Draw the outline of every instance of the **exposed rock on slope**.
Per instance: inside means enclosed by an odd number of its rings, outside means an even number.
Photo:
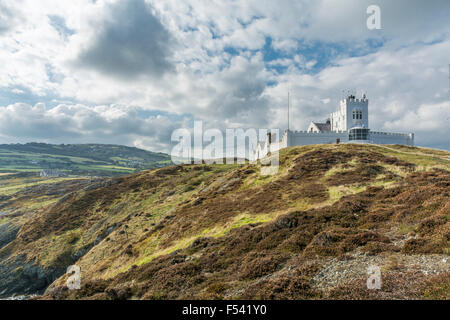
[[[90,184],[89,179],[51,179],[19,174],[14,174],[2,177],[0,184],[0,191],[9,194],[0,196],[0,206],[2,210],[0,214],[0,296],[8,296],[14,294],[27,294],[39,292],[43,292],[51,283],[65,272],[65,266],[51,266],[44,267],[40,262],[29,259],[29,255],[18,245],[17,236],[22,226],[40,212],[47,210],[49,206],[63,199],[63,194],[74,192]],[[75,262],[80,257],[72,259]]]

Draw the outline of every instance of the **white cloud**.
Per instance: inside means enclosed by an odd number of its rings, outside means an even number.
[[[33,106],[22,103],[18,103],[0,108],[1,143],[11,143],[13,138],[20,142],[33,141],[42,141],[58,143],[65,143],[69,138],[71,142],[86,143],[95,142],[145,146],[148,148],[152,146],[154,150],[169,152],[170,136],[171,132],[184,123],[180,121],[172,121],[168,117],[160,115],[143,118],[138,116],[136,108],[116,105],[102,106],[68,105],[62,104],[52,108],[47,108],[42,102]],[[143,144],[143,139],[148,145]]]
[[[444,148],[448,143],[448,138],[450,135],[450,105],[447,101],[442,103],[432,104],[426,104],[420,105],[418,109],[414,110],[407,110],[397,118],[394,120],[384,122],[384,127],[388,130],[401,130],[403,131],[410,130],[413,123],[415,133],[420,139],[415,141],[420,145],[425,146],[429,145]]]
[[[241,2],[181,1],[177,0],[147,1],[141,13],[152,20],[154,27],[174,40],[167,47],[139,46],[148,42],[151,32],[137,32],[145,23],[126,14],[127,10],[114,11],[114,8],[130,8],[125,4],[143,5],[144,0],[52,1],[24,0],[20,2],[2,1],[3,13],[0,17],[0,61],[6,61],[0,74],[0,95],[30,95],[29,100],[53,105],[52,100],[74,101],[51,109],[20,104],[21,100],[4,103],[0,128],[0,136],[11,142],[14,136],[23,141],[32,139],[84,141],[109,141],[108,132],[121,132],[121,143],[163,146],[174,124],[164,117],[153,121],[166,124],[160,126],[149,123],[162,132],[153,140],[156,131],[136,130],[148,122],[132,112],[132,107],[116,107],[121,105],[208,120],[208,126],[223,128],[227,126],[286,127],[287,86],[291,86],[293,126],[303,130],[309,121],[323,119],[336,107],[342,89],[355,88],[367,91],[370,99],[371,125],[374,129],[398,131],[417,131],[416,140],[432,146],[450,143],[443,140],[434,143],[434,132],[444,130],[448,127],[448,109],[442,109],[440,118],[435,106],[441,106],[448,97],[448,61],[450,25],[446,15],[450,6],[448,1],[377,1],[382,11],[382,31],[369,31],[366,27],[366,7],[373,2],[368,0],[277,1],[256,0]],[[269,37],[277,55],[267,62],[263,51]],[[383,41],[383,47],[372,48],[369,39]],[[286,67],[281,74],[273,71],[274,67]],[[347,49],[360,54],[350,58]],[[71,63],[82,57],[82,66]],[[15,21],[6,29],[4,21]],[[323,48],[337,53],[330,55]]]

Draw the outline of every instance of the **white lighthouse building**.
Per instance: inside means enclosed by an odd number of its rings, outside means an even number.
[[[258,159],[264,157],[269,152],[273,152],[286,147],[314,144],[349,143],[391,144],[414,145],[414,133],[394,133],[371,131],[369,125],[369,116],[368,109],[369,101],[365,94],[358,98],[351,94],[340,101],[339,109],[335,112],[331,113],[330,117],[324,122],[311,122],[306,131],[299,131],[285,130],[280,142],[278,137],[273,136],[267,137],[265,142],[259,143],[254,153],[254,158]]]
[[[340,106],[339,110],[331,114],[331,131],[347,131],[356,127],[369,129],[368,108],[368,100],[364,94],[360,100],[354,96],[350,95],[347,98],[340,101]]]

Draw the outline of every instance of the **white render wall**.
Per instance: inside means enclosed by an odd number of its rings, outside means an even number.
[[[273,153],[284,148],[295,146],[300,146],[314,144],[335,144],[337,139],[340,139],[340,143],[361,143],[384,144],[397,144],[414,146],[414,133],[405,134],[397,133],[375,132],[370,131],[370,140],[364,141],[349,141],[349,136],[347,131],[339,132],[311,133],[306,131],[285,131],[280,142],[273,138],[273,141],[270,145],[267,138],[264,144],[259,143],[251,160],[261,159],[267,155],[269,151]]]
[[[342,143],[350,142],[348,132],[344,131],[340,132],[334,132],[314,133],[303,131],[285,131],[285,132],[280,143],[280,148],[313,144],[325,144],[336,143],[337,138]],[[405,134],[399,133],[376,132],[370,131],[369,135],[370,137],[367,143],[382,144],[400,144],[414,146],[414,134],[412,133]]]
[[[348,141],[348,132],[332,132],[316,133],[312,133],[304,131],[290,131],[282,137],[287,141],[282,141],[281,145],[285,145],[286,147],[295,146],[307,145],[312,144],[325,144],[336,143],[337,138],[342,142]]]
[[[406,134],[396,133],[378,132],[374,132],[370,131],[370,139],[372,143],[377,144],[398,144],[405,145],[414,146],[414,134],[412,133]]]

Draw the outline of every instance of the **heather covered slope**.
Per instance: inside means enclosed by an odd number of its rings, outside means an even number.
[[[40,272],[40,267],[29,261],[26,256],[15,250],[9,244],[15,240],[22,226],[35,216],[64,199],[68,195],[104,181],[100,179],[74,178],[46,178],[26,173],[0,175],[0,297],[9,293],[34,292],[41,289],[60,275],[64,270]]]
[[[34,268],[47,285],[70,264],[78,264],[82,270],[82,290],[68,291],[65,287],[66,275],[62,275],[46,291],[44,298],[71,299],[169,299],[195,298],[218,299],[245,298],[281,299],[400,298],[449,298],[450,252],[449,191],[450,179],[448,153],[428,149],[358,145],[322,145],[290,148],[280,152],[280,172],[275,176],[260,176],[259,165],[202,165],[174,166],[103,181],[101,185],[85,188],[40,211],[22,225],[16,238],[0,249],[0,267],[19,279],[21,270],[11,269],[18,257]],[[382,269],[383,286],[381,291],[365,290],[366,272],[369,265],[377,265]]]

